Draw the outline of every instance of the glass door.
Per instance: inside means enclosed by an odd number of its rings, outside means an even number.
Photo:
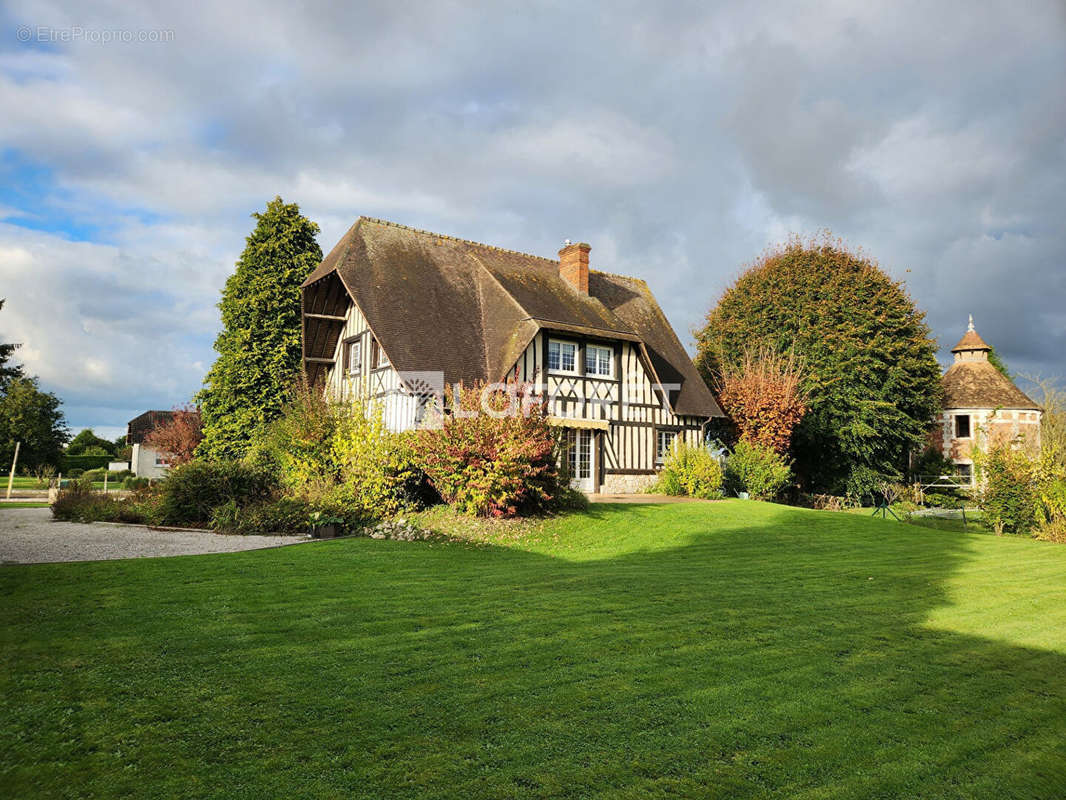
[[[572,487],[583,492],[591,492],[595,491],[594,478],[596,466],[595,459],[594,432],[587,429],[567,429],[566,434],[567,454],[568,464]]]

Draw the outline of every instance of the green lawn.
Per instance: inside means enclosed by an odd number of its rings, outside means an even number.
[[[11,508],[33,508],[48,507],[48,502],[28,501],[21,501],[13,500],[0,502],[0,509]]]
[[[1021,539],[936,531],[877,519],[740,501],[660,506],[595,506],[586,514],[508,530],[506,546],[342,540],[234,555],[0,568],[0,795],[14,797],[456,797],[989,798],[1066,796],[1066,547]]]
[[[976,507],[967,508],[965,521],[960,517],[942,517],[908,513],[904,506],[894,505],[891,510],[896,516],[898,521],[903,521],[911,525],[944,531],[983,533],[991,533],[990,529],[983,524],[983,513]],[[846,513],[869,516],[875,516],[873,507],[858,508],[848,509]],[[892,515],[886,515],[889,519]],[[878,511],[877,516],[882,512]]]
[[[48,489],[47,480],[44,485],[41,485],[37,478],[30,476],[15,476],[12,482],[12,486],[13,490],[36,490],[43,491]],[[0,478],[0,494],[6,491],[8,483],[8,476],[5,475]],[[121,480],[109,480],[108,485],[109,490],[121,488]],[[97,481],[93,483],[93,488],[101,490],[105,487],[103,481]]]
[[[12,480],[13,489],[48,489],[47,480],[42,486],[37,478],[30,476],[15,476]],[[0,488],[6,489],[9,478],[5,473],[0,481]]]

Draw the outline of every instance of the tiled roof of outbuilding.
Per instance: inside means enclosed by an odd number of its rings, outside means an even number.
[[[992,348],[984,342],[984,341],[975,330],[968,330],[951,352],[956,352],[976,350],[991,350]]]
[[[989,362],[983,361],[958,361],[951,366],[943,377],[944,399],[945,408],[1001,408],[1039,410],[1039,406],[1023,392],[1008,378]]]

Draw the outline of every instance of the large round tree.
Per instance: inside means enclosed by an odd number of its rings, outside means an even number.
[[[214,345],[219,356],[205,378],[205,385],[197,397],[201,410],[204,437],[197,452],[209,457],[240,457],[257,431],[280,414],[280,410],[295,387],[301,368],[301,325],[300,284],[322,260],[322,252],[315,239],[319,226],[302,215],[297,204],[286,204],[277,196],[263,212],[252,215],[258,221],[232,274],[225,284],[220,305],[223,328]]]
[[[924,318],[899,282],[893,281],[866,256],[851,251],[840,241],[827,238],[807,241],[794,239],[764,255],[729,287],[709,314],[698,336],[697,365],[711,385],[724,366],[736,366],[755,348],[767,347],[781,353],[793,351],[804,360],[808,410],[792,439],[797,473],[808,489],[838,493],[870,493],[883,478],[902,474],[910,450],[920,447],[941,402],[941,370],[935,358],[936,346]]]

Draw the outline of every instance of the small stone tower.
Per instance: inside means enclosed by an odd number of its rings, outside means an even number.
[[[973,449],[985,450],[992,441],[1013,441],[1026,448],[1040,449],[1041,408],[990,362],[988,356],[992,349],[976,332],[971,314],[967,331],[953,349],[954,363],[943,376],[944,410],[941,420],[941,448],[944,456],[955,463],[959,475],[973,480]]]

